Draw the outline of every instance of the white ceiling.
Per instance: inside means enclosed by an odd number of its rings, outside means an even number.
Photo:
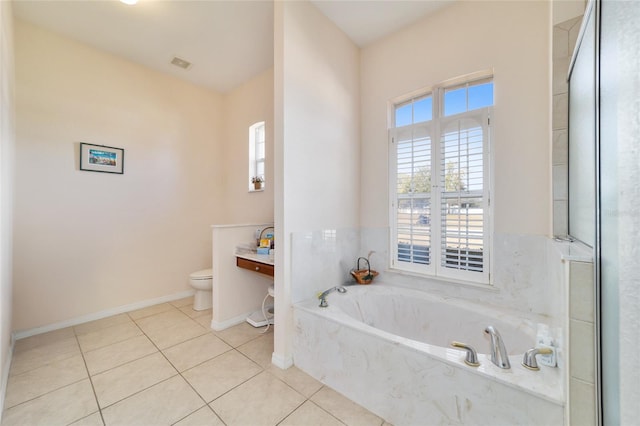
[[[272,66],[273,62],[273,2],[262,0],[253,1],[225,0],[194,1],[186,0],[140,0],[135,6],[128,6],[116,0],[40,0],[15,0],[13,4],[15,15],[19,18],[154,69],[211,89],[224,93]],[[362,47],[456,0],[435,1],[431,0],[311,0],[314,4],[358,45]],[[169,64],[175,55],[194,64],[187,70]]]

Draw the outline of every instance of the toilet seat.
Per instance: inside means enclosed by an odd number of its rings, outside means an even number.
[[[212,279],[212,269],[206,269],[198,271],[197,271],[190,274],[190,279],[195,280],[205,280]]]

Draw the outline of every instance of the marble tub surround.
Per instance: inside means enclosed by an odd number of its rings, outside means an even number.
[[[421,424],[425,419],[434,424],[446,423],[467,424],[562,424],[564,414],[563,375],[559,369],[542,366],[540,371],[533,372],[521,366],[522,354],[510,355],[511,370],[503,370],[493,365],[485,354],[478,355],[481,366],[476,368],[465,365],[463,351],[393,334],[393,329],[410,329],[414,326],[429,335],[428,326],[420,322],[420,312],[407,305],[408,300],[423,297],[410,290],[379,285],[349,287],[346,297],[335,296],[329,302],[329,308],[319,308],[313,299],[294,305],[295,334],[294,339],[294,357],[298,367],[394,424]],[[458,340],[456,326],[442,322],[439,329],[451,335],[451,340]],[[379,300],[387,300],[387,304],[368,314],[363,312],[374,307],[365,299],[373,297]],[[394,321],[403,315],[406,323],[393,325],[380,323],[379,319]],[[438,299],[442,310],[451,309],[452,304],[444,299]],[[485,321],[513,322],[513,318],[505,316]],[[350,309],[350,299],[356,293],[363,293],[356,296],[357,309]],[[510,337],[503,335],[508,346]],[[362,322],[354,319],[361,314]],[[532,347],[535,340],[530,336]]]

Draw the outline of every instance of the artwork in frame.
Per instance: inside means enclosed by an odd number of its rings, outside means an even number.
[[[86,143],[80,143],[80,170],[120,174],[124,174],[124,149],[99,145],[95,145]]]

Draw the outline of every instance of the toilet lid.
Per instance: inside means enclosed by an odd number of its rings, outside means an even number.
[[[194,272],[190,274],[190,278],[198,280],[199,279],[211,279],[212,277],[212,269],[204,269],[206,270],[202,270]]]

